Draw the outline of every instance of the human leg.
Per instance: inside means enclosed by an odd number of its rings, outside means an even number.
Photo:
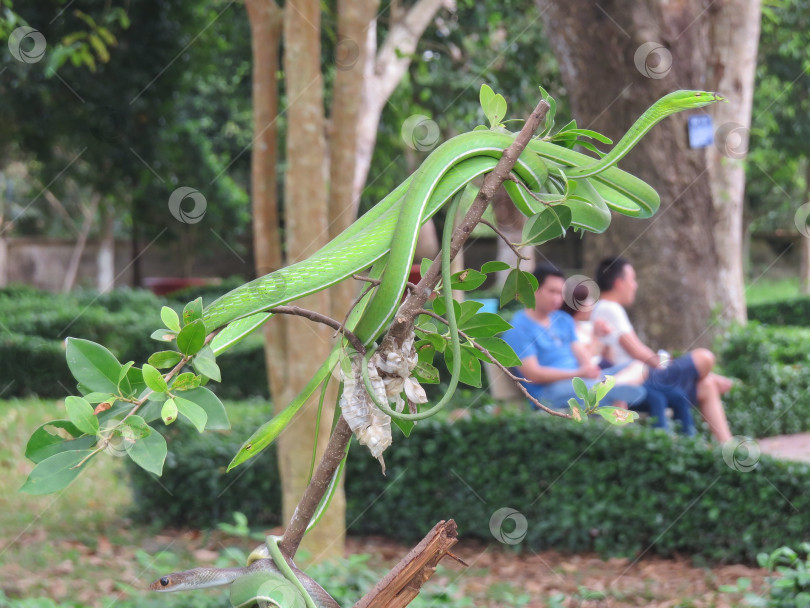
[[[709,426],[713,435],[719,443],[723,443],[732,437],[724,409],[716,383],[708,376],[697,383],[697,398],[702,416]]]
[[[693,436],[696,432],[694,421],[692,414],[692,405],[684,392],[678,388],[671,388],[660,392],[665,396],[667,405],[673,411],[673,419],[679,421],[681,426],[681,432],[687,436]]]
[[[667,400],[663,392],[647,385],[643,385],[646,391],[646,396],[644,400],[628,408],[634,411],[648,413],[652,420],[652,426],[670,432],[670,428],[668,419],[666,415]]]

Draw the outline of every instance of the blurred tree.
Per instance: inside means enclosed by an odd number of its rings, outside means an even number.
[[[806,51],[810,44],[810,3],[805,0],[778,0],[763,6],[762,31],[751,134],[751,148],[747,164],[748,186],[748,210],[751,217],[750,230],[771,231],[782,230],[799,235],[801,265],[800,270],[802,293],[810,294],[810,227],[808,223],[810,196],[810,155],[807,144],[810,139],[810,77],[810,59]]]
[[[198,233],[215,223],[220,238],[227,241],[244,232],[249,217],[245,192],[232,177],[246,174],[248,158],[238,156],[249,141],[249,106],[245,99],[239,108],[234,101],[249,88],[245,21],[220,16],[230,5],[200,6],[193,2],[141,2],[121,8],[81,1],[68,4],[58,0],[18,5],[20,16],[41,35],[45,45],[42,60],[26,62],[4,54],[0,111],[9,118],[0,137],[7,157],[34,160],[30,165],[36,183],[44,184],[55,200],[62,200],[74,181],[85,192],[99,194],[108,233],[113,215],[132,228],[134,267],[142,251],[141,244],[180,239],[187,254],[175,272],[188,272]],[[77,24],[89,20],[96,24],[119,24],[115,39],[104,37],[108,45],[104,61],[78,62],[61,49],[74,38]],[[198,225],[200,217],[173,217],[168,200],[179,185],[199,190],[205,198],[205,225]],[[48,42],[63,42],[49,50]],[[233,43],[242,40],[241,50]]]
[[[729,102],[711,107],[715,128],[715,146],[700,151],[688,148],[684,116],[671,118],[656,127],[621,164],[653,185],[662,196],[662,210],[653,222],[642,224],[618,217],[611,232],[586,239],[586,259],[589,269],[604,255],[624,254],[636,262],[641,287],[634,312],[640,330],[655,344],[680,349],[711,343],[712,332],[707,330],[715,312],[722,321],[745,320],[742,262],[742,204],[744,180],[742,161],[750,118],[760,15],[759,2],[736,0],[708,4],[699,0],[675,3],[653,0],[633,3],[539,0],[546,29],[558,60],[575,115],[582,125],[614,136],[622,132],[654,101],[673,90],[687,88],[721,91]]]

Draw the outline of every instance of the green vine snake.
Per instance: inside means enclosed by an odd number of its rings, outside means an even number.
[[[472,180],[491,171],[515,136],[492,130],[476,130],[452,138],[434,150],[415,173],[336,238],[306,260],[278,270],[231,291],[205,308],[203,319],[209,332],[227,325],[211,342],[216,355],[222,352],[262,325],[272,315],[264,311],[322,290],[374,265],[373,276],[381,278],[378,288],[355,308],[346,325],[369,347],[375,343],[397,309],[412,263],[419,228]],[[615,166],[657,122],[676,112],[702,107],[724,99],[715,93],[700,91],[677,91],[662,98],[646,110],[608,154],[598,159],[540,139],[532,139],[512,171],[528,191],[563,194],[559,181],[550,178],[550,171],[580,184],[576,198],[561,202],[571,209],[573,227],[600,233],[609,226],[611,210],[625,215],[643,218],[653,215],[661,202],[653,187]],[[337,348],[307,385],[279,416],[256,431],[244,444],[231,464],[231,468],[260,452],[329,375],[339,356]],[[518,188],[507,189],[519,210],[530,216],[542,211],[546,206]],[[449,277],[444,277],[444,289],[449,293]],[[200,582],[185,583],[187,588],[196,588]],[[457,331],[454,337],[453,351],[457,350]]]

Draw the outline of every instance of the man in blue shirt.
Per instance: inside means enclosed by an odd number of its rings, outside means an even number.
[[[589,351],[577,339],[574,321],[570,315],[559,310],[563,302],[564,275],[559,269],[549,263],[540,263],[533,273],[539,285],[535,295],[535,307],[518,312],[511,321],[513,327],[502,336],[521,359],[522,365],[516,368],[516,374],[527,380],[523,384],[533,397],[549,407],[564,408],[570,398],[575,398],[572,382],[573,377],[581,377],[589,386],[603,379],[611,370],[601,370],[591,359]],[[626,402],[632,405],[642,400],[646,391],[639,386],[616,386],[609,394],[609,399]]]

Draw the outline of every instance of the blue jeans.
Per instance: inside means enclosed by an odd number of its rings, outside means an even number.
[[[670,407],[673,412],[673,418],[681,423],[681,432],[687,436],[692,436],[696,433],[692,412],[692,406],[684,391],[676,387],[647,382],[643,385],[646,389],[646,397],[640,404],[630,406],[631,410],[648,413],[653,418],[652,427],[661,428],[671,433],[668,419],[666,415],[666,408]]]

